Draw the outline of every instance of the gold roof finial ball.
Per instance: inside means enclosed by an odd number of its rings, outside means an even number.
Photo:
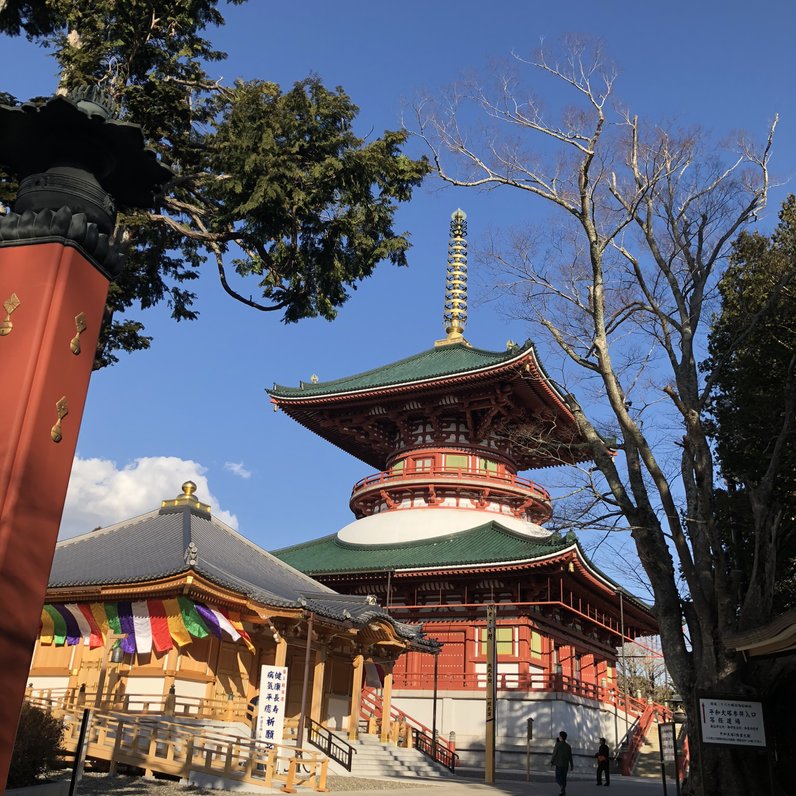
[[[193,496],[197,489],[197,486],[195,482],[189,480],[183,483],[182,486],[183,495],[187,497]]]

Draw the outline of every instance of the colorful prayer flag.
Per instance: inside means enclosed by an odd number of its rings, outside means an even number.
[[[90,628],[90,634],[89,645],[92,649],[104,646],[104,640],[103,635],[93,616],[90,605],[82,603],[77,606],[83,615]]]
[[[41,615],[41,624],[40,637],[41,643],[49,645],[53,644],[54,638],[54,624],[53,619],[48,611],[46,606],[44,606]]]
[[[148,600],[147,603],[151,626],[153,644],[155,649],[158,654],[163,654],[173,648],[173,644],[165,609],[163,601],[155,599],[153,600]],[[187,642],[190,643],[190,637]]]
[[[202,604],[196,603],[195,608],[197,612],[204,622],[210,632],[218,638],[221,638],[221,627],[218,620],[211,610]]]
[[[203,638],[209,635],[208,628],[192,602],[186,598],[181,596],[177,598],[180,606],[182,619],[186,628],[191,635],[196,638]]]
[[[53,626],[54,643],[58,646],[63,646],[66,640],[66,624],[61,614],[57,611],[53,605],[46,604],[43,609],[48,613],[53,622]]]
[[[148,608],[146,601],[135,601],[131,603],[136,642],[136,649],[139,654],[150,654],[152,649],[152,632]]]
[[[192,639],[183,619],[180,604],[176,598],[171,599],[164,599],[163,603],[165,610],[170,634],[175,643],[180,647],[186,646],[191,643]]]
[[[125,601],[120,601],[117,605],[118,617],[121,628],[121,632],[127,636],[121,640],[121,647],[124,652],[128,654],[133,654],[136,650],[136,646],[135,627],[133,617],[131,602]]]

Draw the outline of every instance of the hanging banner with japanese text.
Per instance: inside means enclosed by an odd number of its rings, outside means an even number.
[[[282,744],[287,692],[287,667],[281,667],[269,665],[262,665],[260,669],[260,690],[258,704],[258,713],[256,729],[256,740],[270,744]]]
[[[762,702],[727,699],[699,698],[701,733],[703,743],[723,744],[739,746],[749,746],[766,747]]]

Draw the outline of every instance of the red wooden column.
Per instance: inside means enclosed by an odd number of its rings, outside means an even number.
[[[110,280],[121,265],[113,237],[117,203],[128,208],[152,206],[154,190],[172,175],[145,146],[140,127],[120,122],[107,123],[112,113],[101,91],[88,87],[72,98],[60,96],[21,107],[0,105],[0,164],[20,181],[12,212],[0,218],[0,366],[3,382],[0,416],[0,790],[5,783],[56,542]]]
[[[59,527],[107,293],[108,280],[77,248],[56,242],[0,248],[0,332],[0,364],[3,374],[3,409],[0,413],[0,620],[2,659],[0,674],[0,750],[12,749],[35,639],[40,626],[40,616]],[[5,781],[5,769],[0,776]]]

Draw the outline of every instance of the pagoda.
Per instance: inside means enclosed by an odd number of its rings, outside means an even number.
[[[497,684],[499,700],[497,728],[499,755],[524,754],[530,725],[542,755],[561,728],[568,728],[576,752],[592,755],[599,736],[620,745],[627,728],[644,709],[617,691],[615,666],[621,641],[658,633],[651,608],[625,591],[590,562],[572,531],[565,536],[544,529],[554,510],[548,490],[520,473],[589,461],[590,452],[567,402],[568,395],[547,375],[530,341],[495,352],[472,347],[463,335],[467,318],[467,221],[461,209],[451,217],[444,318],[446,335],[429,349],[391,364],[335,381],[302,383],[297,387],[275,386],[268,391],[274,406],[311,431],[377,470],[354,484],[349,505],[356,519],[334,534],[273,552],[276,557],[340,592],[378,595],[390,615],[403,622],[423,624],[426,634],[444,644],[437,658],[409,652],[393,668],[392,704],[432,725],[444,742],[452,732],[463,761],[477,762],[484,747],[484,691],[487,686],[487,605],[496,605]]]

